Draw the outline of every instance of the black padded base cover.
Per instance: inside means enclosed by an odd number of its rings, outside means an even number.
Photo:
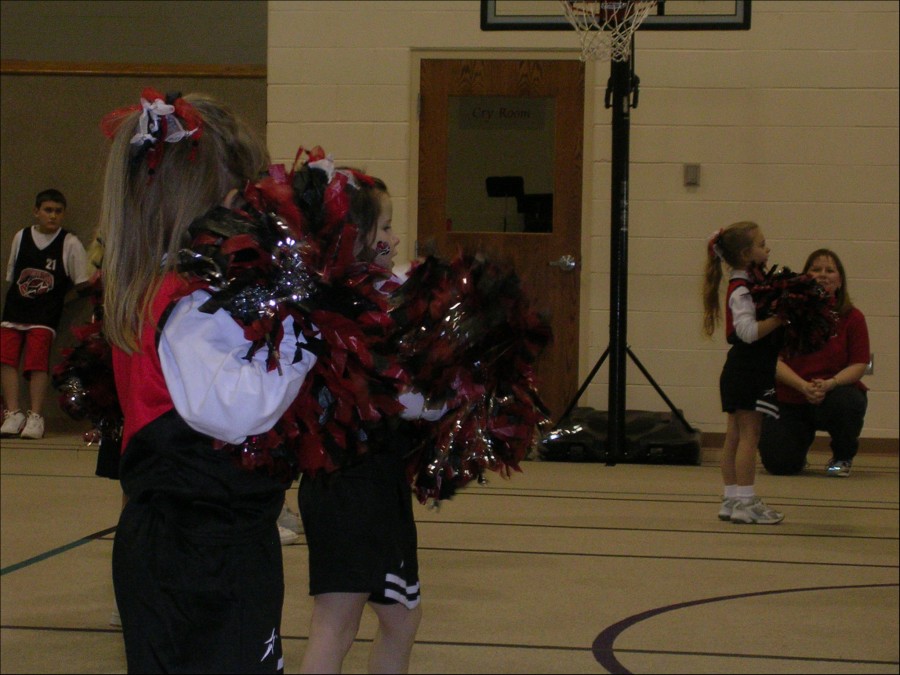
[[[701,433],[695,429],[688,430],[685,424],[671,412],[625,411],[625,441],[623,451],[617,457],[609,458],[608,429],[608,412],[585,407],[575,408],[561,424],[543,437],[539,446],[539,454],[543,461],[608,462],[662,464],[701,465]]]

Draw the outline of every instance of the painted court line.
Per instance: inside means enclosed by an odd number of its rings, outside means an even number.
[[[853,585],[798,588],[753,592],[708,598],[684,602],[652,609],[626,618],[606,628],[598,635],[593,644],[592,650],[598,663],[613,675],[630,675],[631,671],[622,664],[615,655],[614,643],[617,637],[627,629],[645,620],[667,612],[710,603],[761,596],[791,593],[870,588],[897,588],[897,583],[874,583]],[[869,663],[884,663],[879,661]]]
[[[0,569],[0,576],[29,566],[91,542],[115,531],[117,526],[114,526],[97,532],[65,545],[61,546],[7,567]]]

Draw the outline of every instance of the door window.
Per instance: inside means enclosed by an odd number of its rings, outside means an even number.
[[[552,231],[555,115],[555,101],[552,97],[451,96],[448,107],[447,211],[448,232],[471,232],[546,233]]]

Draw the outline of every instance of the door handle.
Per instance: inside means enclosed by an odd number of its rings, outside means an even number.
[[[562,255],[558,260],[549,262],[549,266],[559,267],[562,271],[569,272],[573,271],[576,268],[577,264],[575,257],[567,254],[568,255]]]

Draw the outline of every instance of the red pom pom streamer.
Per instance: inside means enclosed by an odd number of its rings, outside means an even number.
[[[446,498],[490,469],[506,477],[516,472],[549,416],[536,388],[533,363],[551,339],[549,324],[531,308],[514,271],[476,256],[460,254],[448,262],[431,257],[415,266],[401,287],[387,278],[383,269],[356,261],[353,251],[357,228],[346,217],[354,184],[369,177],[335,170],[320,147],[307,152],[302,147],[290,174],[280,170],[244,189],[239,207],[215,209],[191,226],[192,245],[182,253],[179,268],[195,278],[188,291],[203,286],[211,293],[205,312],[223,308],[241,325],[248,340],[248,357],[265,348],[271,369],[277,366],[276,344],[292,337],[318,357],[299,394],[273,429],[237,445],[218,445],[246,470],[264,471],[287,482],[303,472],[335,471],[370,450],[369,443],[394,427],[402,411],[399,394],[410,387],[424,395],[431,408],[445,406],[448,411],[438,422],[416,422],[418,442],[407,448],[409,477],[420,501]],[[112,377],[111,354],[99,327],[84,328],[83,343],[59,366],[58,385],[90,369],[99,375],[78,408],[70,407],[69,414],[121,420]],[[291,315],[297,336],[283,336],[285,319]]]

